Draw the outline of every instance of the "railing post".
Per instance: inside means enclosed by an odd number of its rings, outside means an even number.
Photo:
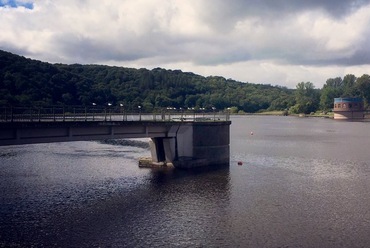
[[[38,122],[41,122],[41,112],[40,114],[41,110],[39,106],[38,111]]]
[[[14,119],[13,112],[13,107],[11,105],[11,121],[12,123]]]
[[[74,110],[73,115],[73,119],[75,122],[76,118],[76,108],[73,108],[73,112]]]
[[[105,107],[104,112],[104,121],[107,121],[107,112]]]
[[[139,121],[141,121],[141,106],[140,105],[138,106],[139,110]]]
[[[87,121],[87,107],[85,107],[85,121]]]
[[[53,120],[55,123],[56,119],[55,113],[55,109],[53,106],[52,110],[53,114]]]

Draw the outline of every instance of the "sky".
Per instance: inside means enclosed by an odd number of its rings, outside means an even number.
[[[0,0],[0,49],[30,58],[52,63],[81,64],[96,64],[151,69],[159,67],[167,69],[177,69],[206,76],[220,76],[244,82],[285,86],[293,89],[300,82],[312,82],[316,88],[321,88],[328,78],[343,77],[349,73],[359,77],[370,72],[370,0],[200,0]]]

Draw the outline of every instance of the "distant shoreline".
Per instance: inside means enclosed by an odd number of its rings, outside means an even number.
[[[306,117],[325,118],[334,119],[334,113],[332,112],[330,112],[326,114],[321,113],[307,114],[292,114],[284,115],[284,111],[265,111],[267,112],[253,113],[238,113],[232,114],[230,115],[241,116],[245,115],[264,116],[287,116],[302,117]],[[367,121],[370,121],[370,113],[367,114],[366,113],[364,119],[356,120],[359,121],[363,120]]]
[[[284,114],[284,111],[265,111],[267,112],[251,113],[240,113],[230,114],[233,115],[254,115],[273,116],[287,116],[306,117],[316,117],[329,118],[333,118],[334,116],[335,115],[331,112],[327,114],[318,113],[310,114]]]

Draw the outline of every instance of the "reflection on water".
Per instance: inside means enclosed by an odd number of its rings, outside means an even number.
[[[80,142],[45,144],[5,147],[0,147],[0,247],[178,247],[366,247],[370,242],[370,213],[368,209],[370,202],[370,167],[368,151],[370,134],[369,123],[341,122],[325,119],[247,116],[249,117],[233,117],[231,129],[231,159],[229,167],[189,171],[170,169],[140,169],[137,165],[138,158],[149,155],[149,150],[141,141],[107,142]]]

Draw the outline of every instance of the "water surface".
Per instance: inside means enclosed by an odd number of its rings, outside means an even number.
[[[370,157],[369,153],[370,123],[336,121],[328,119],[284,117],[245,116],[232,118],[231,133],[231,158],[229,167],[197,171],[187,171],[168,169],[140,169],[137,165],[138,157],[151,155],[146,146],[135,142],[112,143],[90,142],[76,142],[0,147],[0,247],[193,247],[366,247],[370,245],[370,179]]]

